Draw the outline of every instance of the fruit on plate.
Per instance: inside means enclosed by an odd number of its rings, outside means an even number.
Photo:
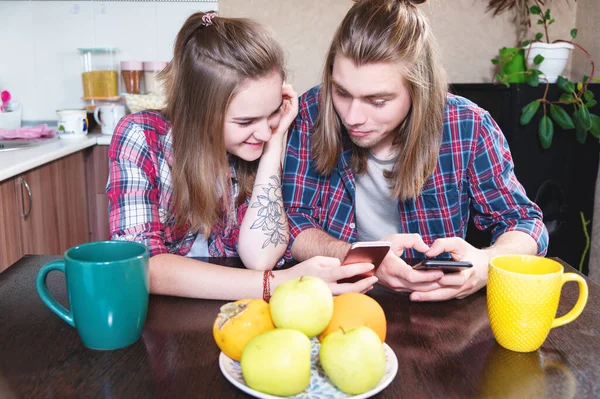
[[[259,335],[250,341],[246,346],[243,352],[241,362],[242,374],[247,385],[251,388],[264,393],[280,396],[288,396],[297,394],[305,390],[310,383],[311,361],[311,344],[306,335],[296,330],[278,328]]]
[[[349,394],[356,395],[366,392],[376,387],[384,375],[386,368],[386,355],[381,341],[376,333],[368,327],[361,326],[346,330],[342,328],[332,332],[323,340],[320,350],[319,359],[322,367],[329,379],[342,391]]]
[[[270,309],[272,318],[275,325],[280,328],[289,328],[303,332],[307,337],[311,338],[321,333],[329,324],[333,311],[333,296],[327,284],[317,277],[303,276],[280,284],[273,293],[270,300]]]
[[[385,342],[387,327],[386,319],[384,311],[380,304],[374,299],[367,295],[359,293],[345,293],[334,298],[333,302],[334,304],[333,314],[330,322],[326,329],[317,338],[322,342],[325,337],[334,331],[338,331],[340,327],[347,331],[352,327],[365,326],[371,328],[379,337],[381,342]]]
[[[262,333],[274,329],[275,327],[271,318],[269,304],[261,299],[242,299],[237,301],[228,303],[222,306],[218,315],[213,324],[213,335],[216,343],[225,355],[236,361],[240,361],[242,353],[245,347],[253,338]]]

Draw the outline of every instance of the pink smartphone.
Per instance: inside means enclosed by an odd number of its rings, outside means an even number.
[[[373,275],[391,248],[391,243],[386,241],[368,241],[364,242],[357,242],[352,244],[342,263],[342,266],[357,263],[372,263],[375,267],[372,271],[354,276],[346,279],[339,280],[338,283],[352,283]]]

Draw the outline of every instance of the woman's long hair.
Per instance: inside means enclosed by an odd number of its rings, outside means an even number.
[[[353,5],[337,30],[327,56],[323,77],[323,86],[320,96],[320,106],[312,142],[312,151],[318,172],[328,175],[335,168],[342,151],[342,136],[347,133],[333,106],[331,91],[333,66],[336,55],[343,55],[359,66],[382,62],[403,64],[403,80],[408,89],[412,105],[407,117],[398,127],[393,144],[399,156],[391,172],[385,176],[389,178],[394,196],[402,200],[417,197],[424,183],[435,169],[442,139],[442,132],[447,89],[447,79],[439,59],[436,43],[426,18],[415,5],[425,0],[360,0]],[[351,167],[358,175],[367,171],[367,149],[361,148],[352,143]]]
[[[192,230],[208,235],[214,225],[224,218],[226,223],[234,222],[227,218],[235,205],[228,200],[232,182],[224,139],[224,129],[226,110],[232,98],[241,85],[249,79],[258,79],[278,72],[284,77],[284,58],[282,49],[266,28],[251,20],[217,17],[207,13],[198,12],[188,18],[179,32],[176,39],[173,58],[160,76],[164,81],[167,106],[160,112],[171,122],[173,141],[173,161],[172,170],[174,193],[171,209],[175,216],[178,227],[188,226]],[[249,162],[231,155],[240,188],[237,204],[241,203],[252,192],[258,161]]]

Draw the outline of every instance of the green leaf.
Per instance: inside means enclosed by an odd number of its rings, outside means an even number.
[[[534,87],[538,87],[539,85],[539,76],[540,74],[539,70],[531,70],[531,73],[526,76],[526,81],[530,86]]]
[[[583,95],[584,99],[587,101],[588,101],[594,98],[594,93],[590,90],[586,90]]]
[[[575,127],[572,119],[564,109],[554,104],[550,104],[550,114],[553,120],[563,129],[572,129]]]
[[[565,88],[565,84],[569,82],[568,79],[567,79],[562,76],[558,76],[556,83],[556,84],[561,90],[565,91],[564,86]]]
[[[497,65],[499,64],[499,60],[496,58],[492,59],[491,60],[492,64]]]
[[[546,9],[546,11],[543,18],[547,20],[549,20],[551,18],[550,15],[550,9]]]
[[[538,129],[538,133],[542,147],[545,149],[549,148],[552,142],[553,136],[553,129],[554,129],[552,121],[546,114],[541,119],[539,123]]]
[[[522,108],[522,112],[520,120],[521,125],[525,125],[529,123],[539,108],[540,104],[540,100],[534,100]]]
[[[586,140],[587,131],[588,130],[583,128],[579,115],[579,112],[576,110],[572,115],[574,124],[575,126],[576,138],[579,143],[584,144]]]
[[[543,37],[543,33],[540,32],[535,35],[535,40],[538,41],[542,39]]]
[[[563,90],[568,93],[575,93],[575,86],[573,82],[567,81],[569,82],[565,83]]]
[[[548,23],[548,25],[550,25],[555,22],[555,20],[553,17]]]
[[[571,37],[574,39],[577,37],[578,29],[572,29],[570,32]]]
[[[535,65],[537,65],[541,64],[544,60],[544,56],[543,56],[540,54],[539,54],[535,56],[533,61]]]
[[[533,14],[537,15],[541,14],[541,10],[539,6],[535,5],[531,7],[530,8],[529,10],[531,14]]]
[[[590,100],[585,103],[585,107],[588,108],[588,109],[593,107],[597,104],[596,100],[592,99]]]
[[[600,138],[600,117],[594,114],[590,114],[590,118],[592,123],[592,128],[591,126],[590,133],[596,138]]]
[[[584,84],[589,80],[589,76],[585,75],[584,74],[582,81],[583,85]]]
[[[531,42],[530,40],[526,40],[522,42],[522,47],[524,47],[528,46]]]
[[[563,102],[572,103],[574,100],[574,95],[569,93],[562,93],[560,96],[559,101]]]
[[[542,25],[544,22],[544,20],[542,19],[538,20],[537,23],[538,25]]]
[[[584,106],[585,107],[580,107],[578,111],[580,119],[582,126],[585,130],[589,130],[591,127],[591,121],[590,114],[587,108]]]

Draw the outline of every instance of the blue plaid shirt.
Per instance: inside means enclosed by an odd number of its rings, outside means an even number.
[[[443,138],[439,153],[437,167],[425,183],[419,196],[413,199],[398,202],[401,233],[418,233],[429,246],[438,238],[455,237],[465,238],[470,212],[474,211],[474,224],[481,230],[491,229],[493,244],[499,236],[508,231],[521,231],[533,237],[538,245],[538,254],[545,255],[548,244],[548,233],[543,223],[541,209],[529,199],[514,173],[512,158],[505,137],[489,113],[465,98],[448,94],[443,125]],[[336,167],[328,177],[316,172],[310,154],[311,136],[318,111],[319,89],[318,85],[300,97],[299,112],[289,138],[283,173],[283,197],[290,224],[290,245],[286,254],[286,259],[291,259],[290,247],[293,241],[302,231],[311,228],[320,228],[335,238],[349,242],[355,242],[357,233],[355,222],[355,177],[350,167],[351,146],[348,137],[344,135],[343,150]],[[406,251],[406,257],[418,257],[418,253],[410,249]]]

